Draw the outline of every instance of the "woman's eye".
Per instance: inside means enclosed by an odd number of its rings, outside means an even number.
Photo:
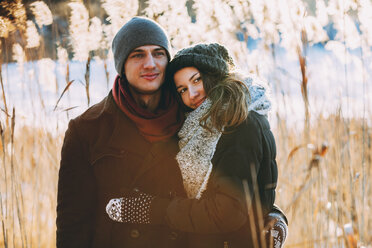
[[[178,91],[179,94],[183,94],[186,90],[186,88],[183,88]]]
[[[201,78],[202,77],[199,77],[195,79],[194,82],[195,83],[196,83],[200,82]]]

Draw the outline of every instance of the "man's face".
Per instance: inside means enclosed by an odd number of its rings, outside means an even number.
[[[165,75],[165,70],[168,63],[167,55],[165,49],[159,46],[155,45],[147,45],[138,47],[131,52],[128,57],[124,65],[124,72],[131,88],[135,91],[140,94],[144,94],[149,95],[156,93],[160,88],[164,81]]]

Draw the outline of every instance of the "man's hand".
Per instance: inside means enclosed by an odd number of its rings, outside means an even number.
[[[115,198],[110,200],[106,207],[106,212],[111,219],[118,222],[138,224],[150,224],[150,206],[154,197],[150,195],[146,194],[142,192],[137,192],[131,196],[127,196],[119,198]]]

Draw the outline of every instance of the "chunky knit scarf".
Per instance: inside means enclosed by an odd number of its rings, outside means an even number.
[[[188,197],[200,199],[201,194],[206,188],[207,182],[212,169],[211,159],[212,159],[218,141],[221,135],[221,133],[216,130],[212,129],[212,133],[199,125],[199,121],[203,115],[207,112],[211,105],[211,101],[207,98],[198,108],[188,114],[182,127],[178,134],[179,138],[180,138],[179,143],[180,150],[176,157],[182,173],[184,186]]]
[[[208,181],[212,170],[212,165],[211,161],[213,157],[217,144],[222,134],[215,129],[210,132],[199,125],[199,122],[202,116],[207,112],[211,105],[211,101],[207,98],[198,108],[187,114],[184,124],[178,134],[179,138],[180,138],[179,143],[180,150],[176,157],[182,174],[184,187],[189,199],[199,199],[204,191],[206,190]],[[247,77],[244,81],[248,87],[250,95],[247,99],[250,111],[254,111],[262,115],[267,115],[271,105],[270,101],[265,94],[265,87],[259,85],[257,80],[253,77]]]
[[[139,107],[131,95],[129,89],[128,82],[118,76],[115,81],[112,90],[114,101],[123,112],[135,123],[141,134],[147,141],[151,142],[163,141],[175,135],[181,126],[183,118],[176,101],[172,94],[166,91],[164,91],[157,113],[152,113],[143,108]]]

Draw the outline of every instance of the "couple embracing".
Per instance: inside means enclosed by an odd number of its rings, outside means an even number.
[[[63,143],[58,185],[57,224],[57,247],[119,247],[200,248],[281,247],[287,235],[287,221],[285,215],[274,203],[278,172],[276,162],[276,146],[267,118],[271,104],[265,93],[265,89],[252,76],[243,76],[235,72],[234,63],[226,48],[219,44],[200,44],[182,49],[171,59],[169,41],[165,31],[155,22],[146,18],[134,17],[119,30],[114,39],[112,46],[116,68],[118,75],[108,96],[69,123]]]

